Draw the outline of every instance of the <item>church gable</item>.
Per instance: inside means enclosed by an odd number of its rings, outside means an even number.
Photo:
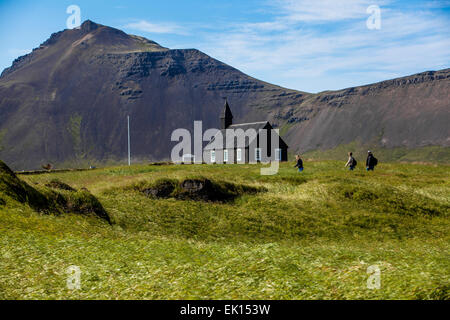
[[[261,154],[267,155],[264,160],[269,161],[277,160],[282,161],[287,161],[287,152],[288,146],[278,134],[274,130],[271,124],[267,121],[237,124],[233,124],[233,116],[228,102],[226,101],[220,116],[221,124],[221,128],[206,146],[204,149],[207,153],[205,156],[208,162],[217,162],[217,158],[227,159],[230,152],[234,154],[240,153],[244,150],[246,153],[246,162],[255,162],[262,161]],[[267,145],[261,145],[261,138],[260,136],[261,130],[267,130]],[[232,131],[233,142],[227,145],[227,129]],[[270,143],[275,135],[280,142],[277,144]],[[212,159],[208,160],[209,156]]]

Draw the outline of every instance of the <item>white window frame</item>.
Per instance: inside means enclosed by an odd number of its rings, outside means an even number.
[[[216,157],[215,150],[211,150],[211,155],[210,153],[211,159],[211,163],[215,163],[216,161]]]
[[[278,148],[276,149],[275,150],[275,161],[281,161],[282,157],[282,149]]]
[[[262,155],[262,153],[261,148],[255,148],[255,160],[257,161],[261,161]]]
[[[242,160],[242,149],[238,148],[240,149],[237,149],[236,154],[236,159],[237,157],[236,161],[238,162],[241,162]]]
[[[224,149],[226,150],[223,150],[223,154],[224,162],[228,162],[229,158],[228,156],[229,156],[228,150]]]
[[[184,154],[183,157],[183,163],[195,163],[195,155],[189,154]]]

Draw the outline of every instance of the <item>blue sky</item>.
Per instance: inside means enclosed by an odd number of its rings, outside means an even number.
[[[0,70],[10,66],[14,59],[28,52],[46,40],[52,33],[66,28],[66,21],[69,16],[65,11],[70,4],[80,6],[82,21],[89,19],[96,22],[149,38],[168,48],[196,48],[256,78],[286,87],[309,92],[338,89],[375,82],[429,70],[436,70],[450,67],[450,1],[338,0],[182,0],[150,1],[116,0],[72,0],[68,1],[44,0],[40,1],[22,0],[0,0]],[[370,5],[377,5],[381,11],[381,29],[368,29],[366,22],[371,14],[366,11]]]

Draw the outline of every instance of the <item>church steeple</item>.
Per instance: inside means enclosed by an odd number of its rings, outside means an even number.
[[[226,98],[224,107],[220,117],[221,121],[221,129],[226,129],[233,124],[232,123],[233,116],[227,100]]]

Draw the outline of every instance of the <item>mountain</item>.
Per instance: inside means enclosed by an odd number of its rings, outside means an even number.
[[[219,115],[223,105],[223,98],[227,96],[236,122],[269,120],[278,127],[293,151],[332,148],[340,144],[361,140],[388,147],[405,146],[411,148],[427,145],[449,146],[449,97],[450,69],[425,73],[366,86],[331,92],[313,94],[287,89],[255,79],[195,49],[171,50],[144,38],[127,34],[117,29],[86,21],[79,28],[56,33],[31,53],[15,60],[12,66],[4,70],[0,78],[0,158],[16,169],[34,169],[48,162],[62,166],[124,160],[127,155],[127,114],[131,119],[132,156],[136,160],[168,160],[173,144],[170,140],[172,130],[179,128],[192,128],[194,120],[202,120],[204,129],[219,126]]]
[[[312,150],[318,148],[328,149],[343,144],[354,142],[388,148],[402,147],[415,148],[434,145],[450,147],[450,68],[436,72],[432,71],[401,78],[385,81],[379,83],[331,92],[326,92],[308,97],[299,107],[292,110],[295,116],[301,123],[295,125],[287,132],[286,139],[291,142],[299,140],[299,147],[304,150]],[[290,114],[288,110],[282,117],[286,118]]]

